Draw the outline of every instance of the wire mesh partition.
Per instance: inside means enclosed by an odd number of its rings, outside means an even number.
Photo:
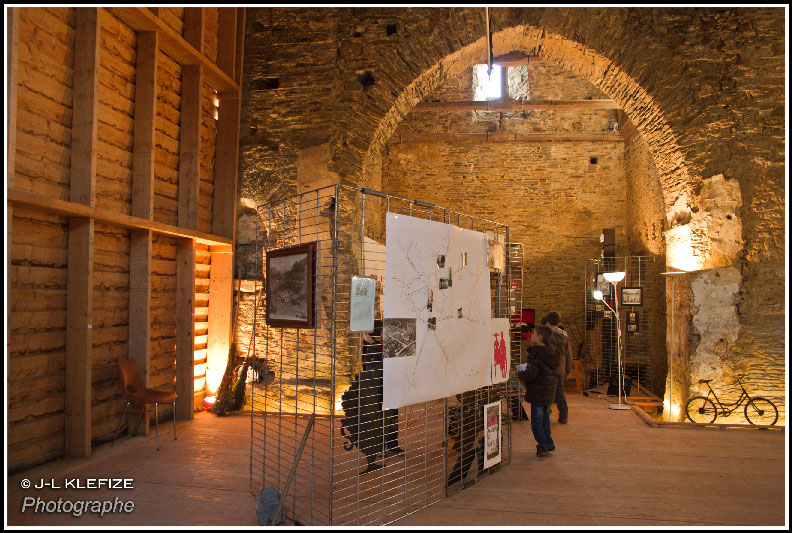
[[[612,390],[619,391],[616,384],[618,363],[616,321],[613,315],[603,303],[593,298],[593,291],[598,289],[602,291],[606,302],[613,308],[614,300],[618,297],[619,324],[622,332],[622,360],[625,378],[624,392],[629,396],[646,396],[646,391],[662,398],[664,389],[667,364],[665,340],[666,329],[665,316],[665,281],[660,274],[664,262],[653,256],[627,256],[623,257],[594,259],[587,263],[585,280],[586,316],[584,350],[587,372],[587,389],[609,381]],[[603,272],[624,271],[626,277],[615,286],[602,277]]]
[[[256,255],[264,263],[267,251],[309,245],[313,252],[313,323],[311,328],[274,327],[263,320],[256,321],[254,343],[273,377],[252,387],[251,453],[250,490],[256,495],[263,489],[274,488],[283,502],[285,519],[300,525],[385,525],[441,500],[511,461],[511,414],[508,400],[512,380],[449,397],[382,411],[383,388],[382,317],[384,308],[386,213],[392,213],[445,223],[486,234],[488,240],[501,242],[508,248],[508,227],[425,203],[388,196],[380,192],[337,185],[301,194],[275,205],[258,207],[259,240],[267,246]],[[375,332],[361,333],[351,331],[350,320],[353,276],[375,278]],[[502,417],[502,462],[486,470],[483,466],[484,404],[500,401]],[[509,317],[511,292],[510,268],[489,269],[492,318]]]

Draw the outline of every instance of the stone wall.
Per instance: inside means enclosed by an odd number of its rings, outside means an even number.
[[[617,228],[617,255],[623,255],[626,245],[626,213],[624,148],[618,137],[608,141],[484,142],[409,141],[437,134],[497,132],[556,133],[604,133],[616,119],[616,110],[581,110],[572,111],[540,110],[513,113],[440,111],[410,113],[395,132],[386,148],[382,177],[382,190],[395,196],[432,202],[455,211],[509,225],[511,241],[524,245],[523,307],[535,309],[539,317],[552,310],[560,311],[563,317],[580,319],[584,312],[583,286],[586,261],[599,256],[601,248],[599,237],[604,227]],[[532,100],[580,100],[606,97],[588,82],[552,64],[533,62],[522,67]],[[472,68],[440,86],[426,99],[432,101],[459,101],[473,99]]]
[[[695,213],[707,217],[702,182],[720,174],[739,183],[741,202],[738,214],[744,247],[729,257],[741,274],[738,302],[739,335],[727,357],[751,369],[759,387],[778,397],[784,391],[785,195],[784,138],[785,12],[779,8],[493,8],[492,12],[493,47],[495,55],[516,51],[537,56],[583,78],[619,103],[651,153],[660,190],[628,181],[642,213],[627,239],[653,253],[663,253],[662,240],[686,233],[686,254],[695,255],[696,268],[726,267],[719,257],[711,257],[709,226],[690,225]],[[486,59],[485,21],[483,8],[338,8],[330,9],[258,8],[248,10],[243,105],[242,157],[261,147],[295,150],[328,144],[326,168],[344,182],[370,186],[379,182],[384,148],[412,108],[448,80]],[[627,150],[628,167],[639,162]],[[665,210],[665,224],[656,221],[659,210]]]

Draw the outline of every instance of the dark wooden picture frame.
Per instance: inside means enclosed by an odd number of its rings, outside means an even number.
[[[620,305],[625,306],[642,306],[642,287],[622,287],[620,295]],[[625,293],[628,297],[628,300],[625,300]],[[636,299],[636,295],[637,297],[637,302]]]
[[[266,307],[265,320],[268,325],[276,327],[289,327],[309,329],[314,328],[314,243],[266,251]]]

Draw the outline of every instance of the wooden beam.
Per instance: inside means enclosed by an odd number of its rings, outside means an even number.
[[[190,238],[199,243],[211,245],[224,244],[232,244],[232,239],[178,227],[154,221],[117,213],[106,209],[93,208],[79,204],[12,189],[7,189],[6,194],[6,200],[14,205],[38,211],[69,217],[81,217],[90,218],[98,222],[134,229],[147,229],[160,234],[183,238]]]
[[[195,297],[195,263],[196,257],[195,242],[190,239],[179,239],[176,252],[176,391],[177,395],[176,406],[176,417],[182,420],[189,420],[193,419],[194,407],[193,401],[194,393],[194,319]]]
[[[218,67],[232,79],[236,79],[235,73],[236,59],[237,19],[236,8],[224,7],[218,8],[218,30],[217,63]]]
[[[184,7],[184,26],[183,33],[184,39],[202,55],[204,54],[204,15],[203,8],[199,7]]]
[[[67,457],[86,457],[91,455],[92,337],[94,222],[88,218],[70,218],[69,224],[67,287],[65,386],[65,452]],[[99,8],[77,8],[75,36],[70,196],[72,202],[93,208],[95,200],[98,94],[98,81],[101,21]]]
[[[171,28],[145,8],[127,7],[115,7],[107,9],[134,30],[138,32],[145,31],[158,31],[160,50],[165,53],[183,66],[190,65],[201,65],[204,71],[204,75],[208,84],[218,91],[226,91],[239,92],[239,85],[215,64]]]
[[[153,218],[154,159],[158,46],[158,37],[156,32],[138,32],[137,37],[134,132],[133,145],[133,178],[131,208],[131,215],[146,219]],[[129,321],[128,346],[129,358],[135,361],[146,386],[151,386],[150,362],[151,358],[151,283],[152,231],[147,229],[132,229],[130,233],[129,316],[135,318]],[[138,433],[144,435],[149,433],[151,415],[146,411],[138,427]]]
[[[408,143],[412,142],[431,143],[459,143],[482,142],[624,142],[624,138],[617,133],[587,134],[543,134],[522,134],[500,131],[493,133],[475,133],[467,134],[463,133],[449,134],[416,134],[394,135],[390,141],[394,143]]]
[[[215,194],[213,210],[212,233],[234,240],[237,185],[238,146],[239,141],[240,99],[238,93],[218,93],[219,102],[215,160],[215,175],[214,188]]]
[[[619,105],[612,99],[572,100],[515,100],[507,98],[503,98],[498,100],[484,101],[431,102],[421,102],[410,110],[415,112],[436,111],[488,111],[511,112],[527,110],[549,110],[610,109],[620,109]]]
[[[203,83],[202,69],[200,65],[183,66],[182,73],[181,116],[179,173],[178,180],[178,227],[198,230],[200,156],[201,142],[200,137],[201,115],[201,96]]]

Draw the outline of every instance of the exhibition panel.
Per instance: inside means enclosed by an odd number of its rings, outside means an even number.
[[[513,378],[515,329],[509,319],[520,306],[512,284],[509,227],[423,202],[392,197],[378,191],[334,185],[258,208],[257,254],[264,283],[252,335],[267,374],[252,390],[250,491],[259,496],[260,507],[269,495],[275,521],[307,525],[378,525],[390,523],[440,500],[508,464],[511,458],[511,421],[520,405],[508,399],[517,393]]]

